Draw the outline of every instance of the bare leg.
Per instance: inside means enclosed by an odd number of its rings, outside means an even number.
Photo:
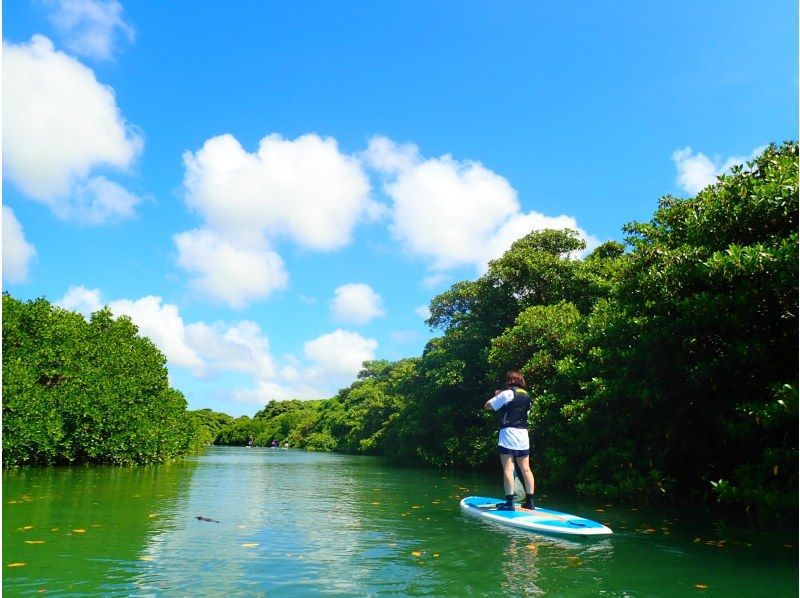
[[[523,483],[527,494],[534,494],[535,485],[535,481],[533,473],[530,467],[530,461],[528,456],[517,458],[517,463],[521,471],[523,478]],[[512,467],[512,473],[513,471],[513,465]]]
[[[503,474],[504,487],[506,496],[514,494],[514,464],[513,457],[508,454],[501,454],[500,457]]]

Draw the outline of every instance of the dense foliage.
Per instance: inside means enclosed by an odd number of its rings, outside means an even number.
[[[93,463],[124,464],[161,462],[185,454],[197,446],[196,423],[188,414],[184,397],[169,386],[164,356],[149,340],[138,335],[136,326],[126,316],[114,319],[107,309],[94,313],[89,322],[78,314],[55,307],[44,299],[22,302],[3,294],[3,336],[2,457],[4,466]]]
[[[477,280],[460,282],[432,300],[429,325],[442,331],[418,358],[393,363],[369,361],[356,382],[310,411],[291,406],[299,425],[280,433],[293,436],[293,444],[313,449],[382,454],[398,458],[415,458],[434,465],[485,465],[496,461],[494,416],[480,409],[509,368],[521,368],[535,400],[530,419],[534,466],[543,483],[608,497],[664,497],[673,500],[715,499],[729,504],[782,512],[797,510],[798,302],[798,145],[794,142],[771,148],[690,199],[663,198],[651,222],[625,225],[626,244],[607,242],[581,260],[575,256],[586,247],[574,231],[538,230],[519,240]]]

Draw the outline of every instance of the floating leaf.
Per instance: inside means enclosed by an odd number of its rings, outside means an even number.
[[[30,544],[41,544],[45,543],[45,540],[25,540],[25,543]]]
[[[146,556],[148,555],[139,557],[139,560],[146,561],[152,561],[155,559],[151,556]]]
[[[698,589],[700,589],[704,590],[709,588],[710,587],[706,584],[702,583],[696,583],[694,587]]]
[[[81,534],[86,533],[86,530],[84,529],[78,528],[80,529],[76,529],[72,530],[73,532]]]
[[[16,562],[12,563],[7,564],[7,567],[13,568],[14,567],[19,567],[26,566],[26,563]]]
[[[433,553],[432,557],[433,556],[435,558],[439,558],[440,554],[438,553]]]
[[[248,547],[246,548],[252,547],[256,547],[260,544],[256,543],[245,543],[241,545],[243,546],[241,547]]]
[[[420,557],[422,553],[420,552],[422,551],[414,551],[410,554],[415,557]]]

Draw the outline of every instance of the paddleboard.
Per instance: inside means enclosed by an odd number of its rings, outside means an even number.
[[[470,496],[461,500],[460,505],[463,511],[469,514],[478,516],[496,523],[542,533],[578,536],[594,536],[609,535],[613,533],[611,529],[604,525],[595,521],[567,513],[537,507],[533,510],[526,509],[516,505],[515,511],[497,510],[496,504],[506,501],[496,498]]]

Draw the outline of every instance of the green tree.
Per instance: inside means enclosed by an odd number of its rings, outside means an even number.
[[[149,340],[138,335],[137,327],[126,316],[114,319],[107,308],[94,313],[88,322],[80,315],[53,306],[43,299],[23,303],[3,294],[3,466],[97,463],[125,464],[158,462],[181,456],[197,448],[199,442],[193,419],[186,413],[186,401],[180,393],[169,386],[165,358]]]

